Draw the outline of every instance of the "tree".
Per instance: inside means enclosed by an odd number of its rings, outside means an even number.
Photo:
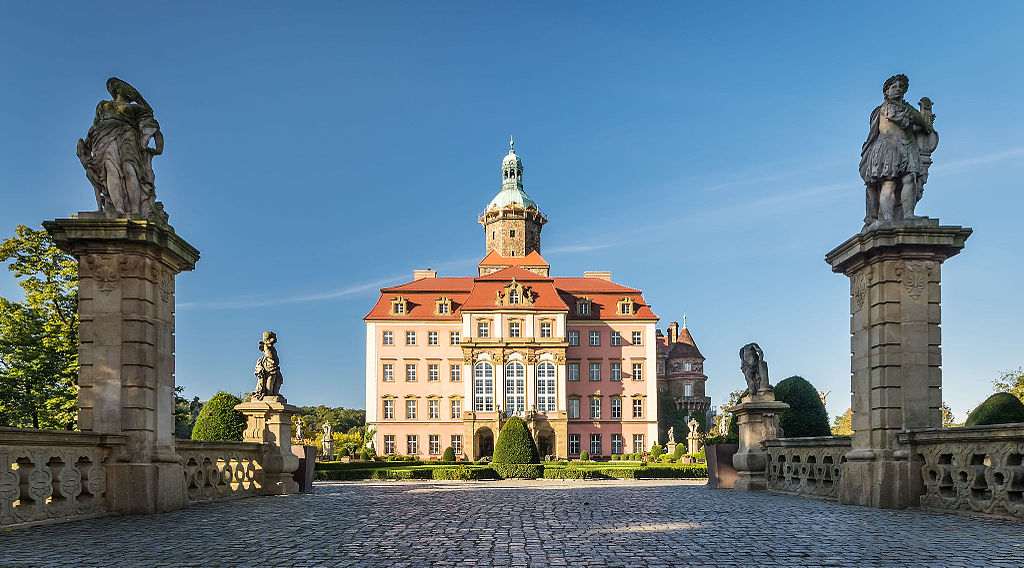
[[[955,416],[952,410],[947,403],[943,402],[941,408],[942,427],[946,428],[963,426],[961,424],[955,422]]]
[[[832,434],[828,422],[828,414],[816,388],[804,378],[797,376],[792,376],[778,383],[774,388],[776,400],[789,404],[790,408],[781,413],[779,419],[779,425],[785,437],[802,437],[825,436]]]
[[[191,439],[191,433],[202,407],[203,403],[195,396],[192,401],[180,395],[184,392],[184,386],[179,385],[175,387],[175,405],[174,409],[175,425],[175,438],[182,439]]]
[[[969,414],[966,421],[965,426],[1017,423],[1024,422],[1024,404],[1017,397],[1005,392],[997,392],[991,396]]]
[[[1015,396],[1024,403],[1024,365],[1014,370],[1005,371],[996,379],[993,382],[996,392],[1007,392]]]
[[[0,242],[0,261],[6,262],[26,294],[23,303],[0,298],[0,425],[40,428],[75,429],[77,419],[78,329],[78,273],[75,259],[58,249],[46,232],[18,225],[15,236]]]
[[[196,440],[217,441],[242,441],[246,423],[246,419],[243,413],[233,408],[242,401],[234,395],[221,391],[216,394],[205,404],[200,412],[192,431],[192,439]]]
[[[852,424],[852,409],[848,408],[844,414],[835,417],[831,431],[832,435],[853,435]]]

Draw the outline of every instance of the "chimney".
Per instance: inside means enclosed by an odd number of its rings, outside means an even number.
[[[419,270],[414,270],[413,277],[414,281],[423,279],[432,278],[436,278],[437,274],[436,270],[428,269],[423,269]]]
[[[583,276],[585,278],[594,278],[603,280],[611,282],[611,271],[584,271]]]
[[[679,326],[678,322],[671,322],[668,329],[668,335],[669,343],[672,344],[676,343],[678,338],[678,332]]]

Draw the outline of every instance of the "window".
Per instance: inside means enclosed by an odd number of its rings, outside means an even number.
[[[508,296],[508,304],[520,304],[520,295],[517,289],[514,288],[509,291]]]
[[[633,453],[641,453],[645,451],[644,442],[644,434],[633,434]]]
[[[475,365],[474,372],[474,388],[475,412],[494,412],[494,376],[493,367],[490,363],[484,362],[480,362]]]
[[[637,381],[643,380],[643,363],[632,363],[632,380]]]
[[[615,381],[621,381],[622,377],[621,363],[615,362],[610,363],[610,380]]]
[[[642,331],[632,331],[632,345],[642,345]]]
[[[540,412],[555,412],[556,373],[555,366],[549,362],[541,362],[537,368],[537,410]]]
[[[514,238],[516,235],[516,234],[515,230],[510,230],[510,238]]]
[[[462,406],[462,399],[453,399],[450,401],[451,411],[451,419],[457,419],[461,418]]]
[[[580,416],[580,399],[576,398],[568,399],[568,418],[573,419],[578,419]]]
[[[395,435],[384,435],[384,453],[387,455],[393,455],[395,452]]]
[[[590,363],[589,370],[589,377],[590,381],[601,381],[601,363]]]
[[[611,454],[623,454],[623,440],[621,434],[611,434]]]
[[[579,330],[569,330],[568,333],[568,342],[570,346],[579,346]]]
[[[542,322],[540,325],[540,338],[552,338],[552,324],[549,322]]]
[[[572,455],[576,455],[580,454],[580,434],[568,434],[568,453]]]
[[[450,382],[461,382],[461,365],[457,364],[450,364]]]
[[[406,419],[417,419],[417,401],[414,399],[408,399],[406,402]]]
[[[458,331],[450,331],[450,345],[459,345],[461,341],[461,333]]]
[[[688,383],[684,385],[684,396],[689,397],[693,396],[693,385]]]
[[[394,335],[393,331],[382,331],[382,345],[394,345]]]
[[[406,304],[404,300],[398,299],[392,300],[392,313],[397,315],[401,315],[405,313]]]
[[[621,398],[611,398],[611,418],[616,419],[622,419],[622,402]]]
[[[621,304],[620,305],[620,310],[623,315],[628,315],[632,313],[632,303],[623,303]]]
[[[489,338],[489,321],[478,321],[478,337],[483,338]]]
[[[633,418],[643,418],[643,400],[639,398],[633,400],[633,412],[632,414]]]
[[[590,419],[601,419],[601,399],[598,397],[592,397],[590,400]]]
[[[457,458],[462,455],[462,435],[451,435],[451,446],[453,450],[456,457]]]
[[[589,334],[589,346],[600,346],[600,331],[592,330]]]
[[[394,382],[394,365],[390,363],[387,363],[382,365],[382,380],[385,382]]]
[[[439,404],[439,400],[435,399],[430,399],[432,400],[428,400],[428,419],[440,419]]]
[[[428,450],[430,455],[438,455],[441,453],[440,444],[440,436],[435,434],[431,434],[428,438]]]
[[[589,315],[591,312],[591,305],[589,300],[580,300],[577,304],[577,315]]]
[[[505,368],[505,407],[509,414],[519,416],[524,416],[526,408],[525,399],[525,366],[516,360],[507,364]]]
[[[435,382],[439,381],[439,364],[428,364],[428,382]]]
[[[602,445],[601,434],[597,433],[592,433],[590,436],[590,455],[600,455],[602,452]]]
[[[620,332],[616,331],[610,331],[610,346],[621,346],[622,344],[621,336]]]
[[[450,313],[450,304],[446,302],[439,302],[437,305],[437,310],[438,314],[443,315]]]
[[[384,399],[383,402],[383,419],[394,419],[394,399]]]
[[[407,435],[407,455],[418,455],[418,435]]]
[[[406,381],[413,382],[417,380],[416,373],[416,364],[406,364]]]
[[[438,331],[428,331],[428,345],[438,345]]]
[[[416,331],[406,331],[406,339],[405,341],[406,345],[416,345]]]
[[[521,337],[521,325],[519,321],[509,321],[509,337],[513,338],[517,338]]]
[[[580,363],[568,363],[568,381],[580,381]]]
[[[688,362],[684,363],[684,371],[688,371],[686,372],[692,371],[692,364],[691,362]]]

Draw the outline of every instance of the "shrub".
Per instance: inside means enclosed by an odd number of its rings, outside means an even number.
[[[342,457],[351,457],[351,453],[349,449],[347,447],[343,447],[341,450],[339,455]]]
[[[618,454],[614,454],[611,456],[611,460],[614,461],[618,461],[620,460],[620,456]]]
[[[706,457],[705,448],[702,447],[700,451],[696,454],[694,456],[695,460],[700,461],[706,461]]]
[[[359,451],[358,458],[361,460],[367,461],[370,459],[370,455],[367,449],[362,447]]]
[[[495,446],[493,457],[493,463],[518,464],[540,464],[540,457],[538,449],[532,435],[523,420],[517,417],[513,416],[504,423]]]
[[[683,455],[685,454],[687,446],[686,444],[681,443],[677,444],[673,453],[673,457],[677,460]]]
[[[442,462],[451,463],[455,462],[455,458],[454,449],[450,446],[445,449],[441,460]]]
[[[233,395],[220,391],[211,398],[201,409],[192,432],[192,439],[210,441],[242,441],[246,423],[246,419],[244,414],[234,408],[242,401]]]
[[[543,473],[543,479],[593,479],[601,476],[597,470],[583,468],[569,467],[559,468],[545,467]]]
[[[578,458],[582,461],[589,461],[590,457],[588,451],[584,450],[580,452],[580,458]]]
[[[417,456],[397,455],[388,455],[385,461],[390,462],[420,462],[419,458]]]
[[[787,438],[831,435],[831,430],[828,414],[815,387],[802,377],[792,376],[778,383],[775,387],[775,394],[776,400],[789,404],[791,408],[780,413],[779,425],[782,430],[782,435]]]
[[[1024,403],[1010,393],[1001,392],[992,395],[970,413],[964,425],[968,426],[998,424],[1015,423],[1024,422]]]
[[[653,444],[651,448],[650,455],[651,459],[658,459],[663,453],[663,449],[661,445],[657,444]]]
[[[501,478],[536,479],[543,476],[544,466],[539,464],[516,464],[499,462],[495,462],[490,466]]]

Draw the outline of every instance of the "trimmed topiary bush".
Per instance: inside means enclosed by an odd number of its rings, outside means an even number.
[[[657,459],[665,452],[660,444],[653,444],[651,448],[650,455],[651,459]]]
[[[544,466],[539,464],[515,464],[498,462],[494,462],[490,466],[497,474],[503,478],[537,479],[543,476]]]
[[[787,438],[831,435],[831,428],[829,424],[829,417],[816,388],[804,378],[797,376],[792,376],[778,383],[774,388],[776,400],[789,404],[791,408],[781,413],[779,419],[779,423],[783,436]]]
[[[514,416],[507,420],[501,429],[494,450],[492,461],[496,463],[517,464],[540,464],[540,455],[532,435],[523,420]]]
[[[192,439],[208,441],[242,441],[246,424],[245,414],[233,408],[242,402],[239,398],[226,392],[220,391],[211,398],[201,409],[192,432]]]
[[[673,453],[673,457],[677,460],[686,453],[687,444],[682,443],[677,444]]]
[[[970,413],[964,425],[968,426],[1015,423],[1024,422],[1024,404],[1016,397],[1009,393],[1001,392],[992,395]]]
[[[442,462],[451,463],[455,462],[455,458],[454,449],[450,446],[445,449],[441,459]]]
[[[589,461],[590,457],[589,454],[590,453],[585,450],[584,450],[580,452],[580,458],[578,458],[582,461]]]

